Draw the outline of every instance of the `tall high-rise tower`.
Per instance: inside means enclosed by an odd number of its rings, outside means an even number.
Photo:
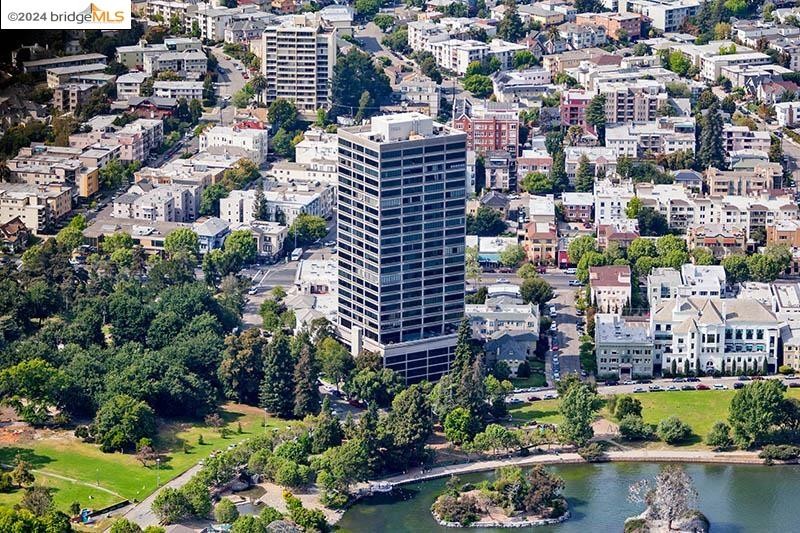
[[[463,315],[465,287],[465,199],[466,135],[419,113],[405,113],[372,118],[371,125],[339,129],[338,195],[339,328],[343,338],[350,343],[354,355],[364,349],[380,352],[385,366],[402,374],[408,381],[435,380],[447,372],[455,345],[455,332]]]

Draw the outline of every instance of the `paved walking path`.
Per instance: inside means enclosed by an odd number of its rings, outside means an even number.
[[[142,528],[159,525],[159,520],[152,510],[152,506],[153,502],[157,496],[164,488],[169,487],[177,489],[185,485],[200,469],[201,465],[195,465],[184,473],[172,479],[139,503],[125,513],[123,517],[137,524]]]
[[[536,464],[565,464],[586,462],[576,453],[558,453],[489,460],[432,468],[423,472],[419,469],[378,481],[398,485],[453,475],[493,470],[505,466],[528,466]],[[756,452],[717,452],[701,450],[665,450],[629,449],[622,451],[608,451],[604,453],[611,461],[622,462],[666,462],[699,463],[758,464],[764,464]]]
[[[39,469],[32,469],[32,473],[41,475],[46,477],[50,477],[77,484],[93,488],[97,490],[111,494],[124,500],[125,498],[117,492],[99,485],[54,473]],[[13,465],[5,464],[0,465],[9,469],[13,468]]]

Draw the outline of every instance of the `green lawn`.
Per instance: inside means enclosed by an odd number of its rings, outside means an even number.
[[[677,391],[651,392],[632,395],[641,401],[643,409],[642,414],[645,421],[652,424],[656,424],[663,419],[675,415],[690,426],[696,436],[694,443],[705,438],[713,424],[719,420],[726,421],[728,416],[728,408],[735,391],[731,390],[717,391]],[[558,424],[561,420],[558,410],[558,400],[543,400],[511,408],[510,412],[516,421],[534,421]],[[800,399],[800,388],[787,389],[787,396]],[[610,418],[609,413],[604,408],[599,415],[605,418]]]
[[[172,422],[160,424],[156,447],[164,453],[160,468],[142,466],[132,454],[102,453],[96,445],[83,443],[70,434],[62,433],[52,437],[16,446],[8,446],[0,449],[0,463],[11,464],[18,453],[44,474],[37,475],[37,481],[53,488],[56,505],[64,510],[75,500],[85,506],[97,508],[121,500],[119,496],[98,490],[98,486],[131,500],[141,500],[155,489],[159,480],[161,484],[185,471],[216,449],[222,449],[251,435],[265,431],[263,412],[257,408],[238,405],[226,405],[222,414],[232,434],[226,439],[221,438],[218,430],[193,422]],[[22,497],[18,491],[10,494],[0,494],[0,503],[14,504]],[[286,422],[269,418],[267,427],[284,426]],[[48,473],[68,478],[72,481],[47,476]],[[198,446],[198,438],[202,433],[204,444]],[[238,424],[242,426],[242,434],[238,433]]]
[[[512,378],[511,381],[515,388],[542,387],[546,386],[546,381],[544,375],[539,373],[533,373],[530,377],[526,378]]]

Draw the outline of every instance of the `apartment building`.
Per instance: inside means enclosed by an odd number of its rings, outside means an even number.
[[[492,190],[509,191],[513,191],[517,189],[517,162],[515,156],[505,150],[494,150],[485,152],[485,187]]]
[[[679,297],[667,300],[652,309],[650,323],[654,338],[654,371],[663,371],[672,374],[698,374],[728,373],[734,375],[749,372],[763,371],[774,373],[777,369],[778,348],[780,335],[780,324],[775,314],[759,300],[749,298],[723,299],[704,297],[687,298]]]
[[[526,252],[527,259],[534,264],[539,265],[548,265],[555,264],[557,255],[559,242],[557,225],[553,222],[541,222],[533,220],[526,224],[523,230],[520,230],[522,241],[522,245]]]
[[[493,102],[474,103],[466,99],[459,99],[454,102],[453,127],[466,133],[467,137],[467,148],[479,154],[485,154],[490,151],[504,150],[516,156],[520,133],[519,108],[513,104],[505,104]]]
[[[48,146],[41,144],[33,144],[29,147],[23,147],[16,156],[6,163],[14,181],[34,186],[46,186],[57,185],[71,188],[73,196],[85,198],[91,196],[99,190],[99,169],[95,167],[89,167],[80,159],[84,150],[79,149]]]
[[[144,72],[150,76],[154,76],[163,71],[171,71],[183,78],[191,80],[196,80],[202,78],[208,70],[208,59],[203,51],[196,49],[187,49],[182,51],[169,51],[145,56],[143,66]]]
[[[585,130],[589,129],[586,120],[586,110],[594,94],[584,89],[570,89],[561,93],[561,100],[559,108],[561,123],[566,126],[572,126],[576,125],[580,126]]]
[[[427,114],[433,118],[435,118],[439,115],[441,99],[441,86],[426,76],[414,73],[402,80],[396,90],[399,91],[401,102],[405,102],[411,104],[419,104],[428,108]]]
[[[605,108],[606,120],[607,124],[637,122],[648,122],[655,121],[658,116],[657,111],[661,105],[667,103],[669,98],[663,83],[653,80],[636,79],[625,82],[602,82],[597,84],[598,93],[606,97]]]
[[[598,250],[606,250],[612,243],[617,245],[621,248],[626,249],[631,245],[634,240],[640,237],[639,227],[637,219],[620,219],[604,224],[598,224],[596,230],[596,239]]]
[[[284,250],[287,240],[289,227],[274,221],[254,221],[248,224],[230,224],[231,231],[244,230],[248,230],[253,236],[256,246],[256,252],[259,257],[265,260],[270,261],[278,260]],[[290,246],[292,241],[289,241]]]
[[[445,69],[453,71],[460,75],[464,75],[469,67],[470,63],[477,61],[479,62],[489,55],[489,45],[480,41],[472,40],[450,39],[449,40],[432,42],[427,45],[428,49],[433,55],[438,65]]]
[[[617,10],[621,13],[635,13],[647,18],[651,26],[664,32],[678,32],[685,21],[698,13],[701,4],[700,0],[603,0],[604,6],[612,10]]]
[[[708,168],[704,174],[704,178],[709,194],[713,196],[719,196],[736,195],[743,196],[758,195],[775,187],[775,181],[781,177],[783,171],[780,163],[758,163],[754,169],[722,171],[713,167]]]
[[[160,98],[183,99],[189,101],[193,99],[202,100],[203,96],[203,81],[155,81],[153,84],[153,95]]]
[[[78,82],[83,79],[95,85],[102,85],[109,81],[113,81],[113,76],[104,74],[106,67],[105,63],[92,63],[73,66],[51,68],[46,71],[47,84],[49,88],[54,89],[60,85],[66,84],[70,82]]]
[[[518,176],[523,177],[532,172],[539,172],[548,175],[552,166],[553,160],[549,153],[544,148],[538,148],[534,149],[523,149],[521,154],[517,159],[517,170]]]
[[[550,91],[551,76],[549,71],[540,66],[520,71],[514,70],[497,72],[492,77],[494,92],[498,102],[507,103],[513,103],[535,98],[540,98]]]
[[[747,238],[745,230],[741,227],[712,224],[689,227],[687,233],[687,241],[689,250],[699,247],[705,248],[711,251],[715,258],[720,259],[732,254],[742,254],[746,252],[747,248]]]
[[[721,265],[697,265],[689,263],[682,265],[680,271],[673,268],[663,267],[653,268],[647,278],[647,294],[652,309],[666,300],[674,299],[678,297],[703,297],[724,298],[727,280],[726,272]]]
[[[456,343],[455,334],[464,311],[464,272],[466,177],[466,134],[438,123],[419,112],[375,117],[369,125],[339,129],[338,239],[339,285],[339,327],[343,338],[348,340],[355,355],[365,348],[379,352],[385,366],[399,372],[407,381],[436,380],[448,371]],[[379,183],[370,176],[381,176]]]
[[[195,38],[165,38],[163,43],[157,44],[149,44],[146,40],[142,39],[136,45],[123,46],[117,47],[115,56],[117,62],[122,64],[129,69],[136,70],[140,70],[144,68],[144,57],[150,55],[159,55],[168,51],[174,51],[181,52],[185,50],[192,49],[201,50],[202,44],[200,40]]]
[[[149,77],[146,73],[142,72],[134,71],[119,76],[116,81],[117,93],[117,97],[122,100],[126,100],[133,97],[137,97],[141,96],[141,89],[142,85]]]
[[[330,87],[336,58],[339,29],[328,25],[317,15],[308,13],[288,17],[279,23],[268,26],[263,34],[261,59],[262,73],[268,83],[265,93],[265,101],[268,105],[279,98],[290,100],[295,104],[299,112],[307,117],[315,117],[318,109],[327,109],[329,105]]]
[[[299,184],[291,186],[278,186],[263,191],[267,221],[277,221],[289,226],[293,223],[296,217],[301,214],[308,214],[325,218],[331,215],[333,205],[334,191],[330,186],[313,187],[308,185]],[[230,191],[229,196],[220,200],[220,218],[230,223],[250,224],[259,219],[256,216],[256,189]]]
[[[195,18],[198,7],[198,0],[147,0],[147,14],[149,18],[159,17],[168,23],[175,17],[180,21],[183,29],[191,29],[191,23]]]
[[[63,112],[75,112],[78,108],[86,103],[91,95],[96,86],[87,84],[70,83],[72,84],[59,85],[54,89],[53,96],[53,104],[55,108]]]
[[[641,34],[641,16],[633,13],[583,13],[575,15],[575,23],[579,25],[592,25],[604,28],[608,37],[617,40],[624,38],[631,39],[638,39]]]
[[[58,185],[39,185],[23,183],[0,183],[0,224],[5,224],[17,218],[22,221],[26,228],[35,234],[53,231],[53,225],[68,215],[72,208],[72,192],[70,186]]]
[[[601,266],[589,268],[589,290],[590,298],[599,313],[609,313],[621,315],[625,307],[630,305],[632,292],[631,287],[631,271],[628,265],[622,266]]]
[[[449,40],[450,38],[449,32],[441,25],[432,22],[424,21],[413,21],[408,23],[408,45],[414,51],[424,51],[429,50],[429,45],[433,43]]]
[[[187,222],[183,218],[176,216],[176,191],[168,187],[149,188],[150,189],[142,194],[130,192],[121,195],[114,200],[112,216],[116,218],[141,220],[146,221]]]
[[[565,150],[565,163],[566,173],[571,184],[574,184],[578,166],[582,157],[586,155],[592,173],[596,176],[611,175],[616,172],[617,158],[616,154],[613,149],[606,147],[579,147],[567,147]]]
[[[534,354],[539,336],[539,310],[536,304],[524,304],[521,298],[510,296],[488,297],[484,304],[469,304],[465,306],[465,316],[469,319],[473,338],[485,341],[485,351],[489,365],[503,360],[515,376],[520,364]]]
[[[558,26],[558,32],[561,39],[565,40],[570,48],[574,50],[603,46],[607,43],[607,36],[605,27],[598,25],[571,23],[566,23]]]
[[[766,226],[766,241],[767,245],[776,244],[786,245],[792,248],[800,247],[800,220],[784,220]]]
[[[672,185],[655,185],[647,183],[641,183],[636,186],[637,195],[642,201],[644,206],[652,207],[664,215],[670,227],[674,229],[685,230],[692,226],[715,224],[745,228],[749,239],[753,230],[771,225],[781,221],[798,219],[798,208],[791,195],[775,196],[764,194],[756,196],[701,196],[692,194],[682,186]]]
[[[767,131],[752,131],[746,126],[737,126],[727,123],[723,125],[723,147],[728,154],[744,150],[755,150],[768,153],[770,146],[770,133]]]
[[[632,198],[636,195],[633,184],[629,181],[622,180],[618,183],[614,183],[609,179],[604,179],[595,182],[594,199],[594,216],[596,225],[603,224],[608,224],[620,220],[627,220],[625,209]]]
[[[631,158],[651,157],[657,154],[667,154],[679,151],[689,151],[694,152],[695,144],[695,122],[693,117],[659,117],[653,122],[610,125],[606,127],[605,138],[607,147],[612,149],[618,157],[625,156]]]
[[[598,313],[595,317],[595,355],[597,363],[598,377],[605,376],[613,377],[622,380],[627,380],[652,376],[654,360],[653,355],[654,339],[647,321],[637,319],[630,317],[623,317],[616,314]]]
[[[201,38],[211,41],[223,41],[225,36],[225,31],[229,24],[236,20],[246,20],[250,17],[272,19],[273,15],[261,11],[258,5],[251,4],[241,5],[234,7],[216,6],[200,3],[194,17],[200,32]]]
[[[265,162],[268,154],[268,130],[262,129],[256,129],[240,128],[236,126],[216,126],[203,131],[199,138],[199,148],[201,152],[205,151],[214,154],[226,154],[238,158],[245,158],[249,159],[259,166]]]
[[[580,222],[585,223],[593,221],[592,214],[594,203],[594,193],[569,192],[562,193],[562,202],[564,219],[569,222]]]
[[[104,54],[96,53],[90,53],[88,54],[81,54],[64,56],[23,62],[23,71],[26,73],[32,73],[45,72],[52,69],[85,65],[106,64],[107,58]]]
[[[84,149],[97,145],[104,147],[119,147],[119,159],[126,164],[136,161],[141,162],[146,160],[152,151],[161,146],[164,138],[163,121],[154,119],[138,119],[117,130],[101,128],[85,133],[78,133],[70,135],[69,139],[70,147],[74,149]]]
[[[784,127],[794,127],[800,124],[800,102],[796,101],[794,102],[783,102],[777,103],[773,106],[776,113],[776,120],[779,126]]]

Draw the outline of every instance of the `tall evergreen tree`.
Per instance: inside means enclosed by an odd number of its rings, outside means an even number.
[[[359,421],[357,436],[363,443],[368,454],[367,463],[368,470],[371,475],[375,475],[381,471],[383,462],[380,450],[380,441],[378,433],[378,427],[379,417],[376,402],[371,402]]]
[[[420,458],[423,452],[425,443],[433,431],[433,423],[431,405],[427,392],[426,387],[416,383],[398,395],[392,402],[392,409],[387,424],[393,443],[392,450],[400,455],[403,464],[408,464]]]
[[[594,184],[594,176],[587,156],[583,154],[580,159],[576,171],[576,176],[575,187],[578,192],[592,192]]]
[[[515,0],[506,0],[504,4],[505,8],[505,12],[503,17],[499,23],[497,29],[497,36],[509,42],[515,42],[524,36],[524,27],[521,18],[520,18]]]
[[[263,186],[259,185],[256,188],[254,202],[253,215],[256,220],[263,221],[268,221],[268,206],[264,195]]]
[[[702,128],[700,134],[700,139],[697,159],[702,168],[706,169],[712,166],[719,169],[725,169],[725,154],[723,146],[723,124],[722,117],[719,111],[719,105],[717,100],[711,102],[705,113],[702,123]]]
[[[294,371],[294,380],[295,384],[294,393],[294,405],[293,412],[295,417],[301,418],[309,414],[316,414],[320,408],[320,397],[317,382],[318,370],[311,350],[308,344],[304,344],[300,350],[299,356]]]
[[[273,338],[266,351],[264,359],[264,377],[261,384],[259,394],[260,406],[268,412],[287,419],[292,416],[294,404],[293,400],[294,388],[291,356],[289,342],[284,334],[278,333]]]
[[[317,418],[312,435],[312,452],[316,454],[321,453],[330,448],[340,444],[344,436],[343,430],[338,418],[332,414],[329,397],[325,396],[322,405],[320,413]]]
[[[458,329],[454,361],[451,367],[451,373],[458,381],[461,375],[469,371],[472,365],[473,359],[473,355],[470,343],[472,335],[471,326],[467,317],[463,317]]]
[[[550,172],[550,178],[554,186],[554,191],[564,191],[569,187],[569,182],[565,167],[565,154],[563,150],[556,151],[553,155],[553,163]]]
[[[586,110],[586,123],[593,126],[598,137],[600,145],[605,145],[605,134],[606,118],[605,114],[606,96],[602,94],[600,94],[593,97]]]
[[[468,409],[473,416],[482,421],[485,416],[488,406],[486,402],[486,392],[484,384],[485,373],[482,361],[480,357],[476,357],[473,361],[471,368],[462,374],[461,378],[457,385],[456,396],[456,404],[461,407]]]

